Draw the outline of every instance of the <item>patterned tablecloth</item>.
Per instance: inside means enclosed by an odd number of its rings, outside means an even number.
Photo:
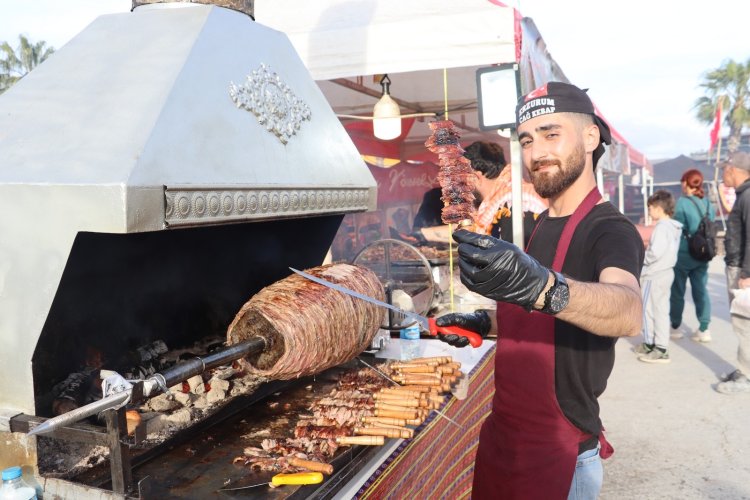
[[[452,396],[440,410],[462,427],[460,428],[433,412],[425,423],[418,429],[413,439],[404,441],[360,488],[356,497],[362,499],[397,498],[449,498],[453,499],[468,498],[471,492],[474,462],[481,425],[490,411],[494,388],[494,364],[495,346],[484,355],[469,374],[469,386],[467,398],[461,401]]]

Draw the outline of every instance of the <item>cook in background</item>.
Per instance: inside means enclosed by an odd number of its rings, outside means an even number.
[[[481,202],[477,210],[474,231],[481,234],[489,234],[497,238],[501,238],[507,241],[512,241],[513,232],[511,214],[511,170],[506,163],[503,148],[498,144],[490,142],[477,141],[468,146],[465,151],[464,156],[471,161],[471,165],[477,176],[476,189],[477,197]],[[537,195],[531,184],[523,180],[524,194],[523,220],[524,232],[524,241],[528,241],[536,221],[537,214],[542,213],[547,207],[546,202]]]

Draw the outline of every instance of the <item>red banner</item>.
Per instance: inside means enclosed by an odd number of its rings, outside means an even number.
[[[431,163],[416,165],[402,162],[390,168],[384,168],[368,165],[378,185],[378,208],[384,208],[396,205],[417,204],[421,202],[425,192],[439,185],[437,178],[439,167]]]
[[[709,150],[713,150],[713,149],[717,144],[719,140],[719,135],[721,127],[721,120],[722,104],[720,99],[717,107],[715,121],[712,129],[710,135],[710,139],[711,141]]]

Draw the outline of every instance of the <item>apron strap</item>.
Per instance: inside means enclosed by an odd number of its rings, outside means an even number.
[[[556,248],[556,254],[552,268],[560,273],[561,267],[574,232],[578,224],[590,211],[599,201],[601,196],[596,185],[574,212],[569,220],[567,221],[560,239]],[[525,249],[527,254],[531,243],[538,229],[542,224],[548,215],[548,210],[541,215],[530,236]]]
[[[556,272],[561,272],[565,257],[574,233],[579,223],[593,208],[602,198],[597,186],[595,186],[589,193],[583,201],[576,209],[570,218],[566,223],[558,243],[552,267]]]

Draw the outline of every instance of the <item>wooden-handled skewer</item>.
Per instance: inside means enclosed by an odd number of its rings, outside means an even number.
[[[378,404],[389,404],[402,407],[411,408],[416,408],[420,406],[420,400],[412,398],[394,396],[392,397],[376,397],[376,408]]]
[[[289,464],[295,467],[298,467],[306,469],[310,471],[321,472],[328,475],[332,474],[333,470],[333,465],[321,462],[306,460],[297,457],[293,457],[289,459]]]
[[[395,387],[391,388],[385,388],[381,390],[378,394],[386,395],[403,396],[407,397],[418,398],[424,393],[430,391],[413,390],[402,387]]]
[[[403,419],[407,420],[407,424],[409,420],[413,420],[417,418],[417,411],[399,411],[382,409],[376,408],[374,412],[376,417],[387,417]]]
[[[362,421],[367,424],[380,425],[390,425],[402,427],[406,427],[406,419],[383,417],[363,416]]]
[[[398,368],[398,372],[403,373],[421,373],[434,374],[439,367],[435,366],[423,365],[415,365],[411,366],[406,366]]]
[[[412,437],[412,432],[406,429],[385,428],[375,427],[355,427],[354,430],[355,434],[371,436],[380,436],[392,438],[399,438],[408,439]]]
[[[446,356],[438,356],[434,357],[425,357],[415,358],[408,361],[411,363],[415,363],[415,364],[427,362],[437,362],[438,364],[451,363],[452,361],[452,357]]]
[[[341,436],[336,438],[336,443],[343,445],[383,445],[386,439],[382,436],[370,436],[366,435],[364,436]]]
[[[415,407],[412,408],[391,404],[379,401],[375,401],[375,410],[387,410],[400,412],[412,414],[417,414],[419,410]]]

